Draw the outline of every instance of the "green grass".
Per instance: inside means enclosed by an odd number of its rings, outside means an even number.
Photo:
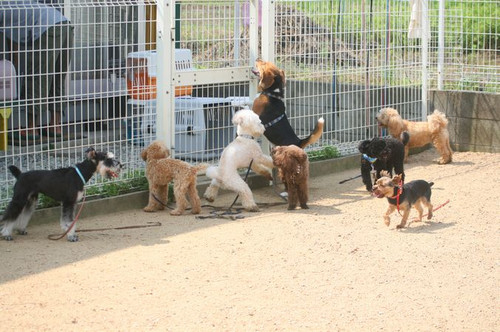
[[[339,158],[341,155],[337,148],[334,146],[325,146],[321,148],[322,149],[308,151],[307,154],[310,162],[311,161],[315,161]]]

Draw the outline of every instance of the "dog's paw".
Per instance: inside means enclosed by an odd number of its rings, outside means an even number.
[[[296,209],[296,205],[289,205],[287,209],[289,210],[293,210]]]
[[[302,204],[300,205],[302,209],[309,209],[308,205],[306,204]]]
[[[405,224],[400,224],[396,226],[397,229],[401,229],[405,227]]]
[[[143,211],[146,212],[156,212],[157,210],[157,209],[147,206],[143,208]]]
[[[259,212],[260,210],[258,206],[256,205],[252,205],[254,206],[249,206],[244,208],[246,211],[251,212]]]
[[[175,209],[177,210],[172,210],[170,213],[170,215],[174,216],[178,216],[182,215],[182,211]]]
[[[20,235],[26,235],[29,233],[25,230],[19,230],[16,232]]]
[[[70,242],[77,242],[79,240],[78,235],[71,235],[67,237],[67,240]]]
[[[209,196],[204,196],[205,199],[209,202],[214,202],[214,198]]]
[[[10,235],[6,235],[8,236],[4,236],[4,239],[7,241],[12,241],[13,239],[14,238]]]

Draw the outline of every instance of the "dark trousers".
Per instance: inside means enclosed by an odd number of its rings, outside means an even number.
[[[65,79],[69,69],[71,58],[73,43],[73,27],[67,22],[63,22],[50,28],[35,41],[26,47],[26,74],[24,87],[26,100],[30,117],[39,115],[41,110],[46,108],[50,111],[62,112],[64,108],[63,98],[66,94]]]

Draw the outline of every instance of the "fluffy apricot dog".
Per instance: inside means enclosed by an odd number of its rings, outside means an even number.
[[[174,181],[174,194],[177,204],[176,208],[169,213],[172,215],[181,215],[185,210],[188,204],[186,197],[188,194],[192,209],[192,214],[199,214],[201,210],[201,202],[196,188],[198,172],[205,170],[208,165],[204,164],[193,166],[183,161],[171,158],[169,158],[170,152],[163,142],[159,141],[154,141],[146,148],[141,153],[141,157],[147,163],[146,168],[146,175],[149,185],[149,201],[147,206],[142,209],[146,212],[153,212],[164,209],[164,205],[160,202],[168,202],[168,189],[170,181]]]
[[[408,143],[405,147],[405,162],[407,161],[409,149],[411,148],[424,146],[429,143],[432,143],[441,155],[439,164],[446,164],[452,162],[452,152],[449,141],[448,121],[444,113],[437,110],[432,114],[427,117],[427,122],[415,122],[402,119],[397,110],[390,108],[385,108],[380,111],[376,118],[380,126],[387,128],[391,136],[401,140],[401,134],[405,131],[409,132],[410,138]]]
[[[308,199],[309,160],[304,150],[294,145],[288,146],[278,146],[273,148],[272,151],[273,164],[278,168],[279,175],[287,189],[288,195],[288,210],[294,210],[299,203],[302,209],[308,209],[307,203]]]

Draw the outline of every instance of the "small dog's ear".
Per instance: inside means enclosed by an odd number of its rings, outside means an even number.
[[[382,170],[380,173],[381,177],[390,177],[390,173],[385,170]]]
[[[147,161],[147,149],[143,149],[141,153],[141,157],[143,161]]]
[[[358,145],[358,149],[360,153],[366,153],[367,151],[368,146],[369,146],[371,141],[369,140],[365,140],[363,141]]]
[[[241,110],[237,112],[236,112],[232,119],[232,123],[235,125],[238,125],[242,123],[243,116],[241,116]]]
[[[306,162],[308,158],[307,153],[304,152],[297,155],[297,160],[302,164]]]
[[[388,119],[387,126],[391,132],[392,132],[397,136],[399,136],[403,130],[403,121],[400,115],[396,112],[391,112]]]
[[[88,148],[85,152],[87,156],[88,159],[93,159],[95,158],[96,152],[94,148],[93,147],[89,147],[91,148]]]
[[[259,83],[260,88],[263,90],[264,90],[270,87],[274,83],[275,79],[274,75],[269,71],[271,70],[264,70],[262,73],[261,81]]]
[[[282,70],[280,70],[282,82],[283,86],[284,86],[286,85],[285,72]]]
[[[400,173],[399,175],[395,175],[392,180],[393,184],[398,185],[400,184],[402,179],[402,175]]]

